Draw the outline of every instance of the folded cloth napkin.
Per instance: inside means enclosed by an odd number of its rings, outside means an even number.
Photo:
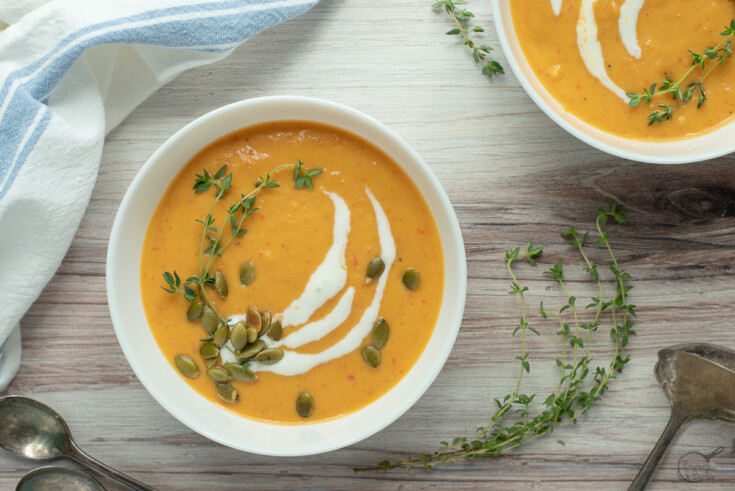
[[[20,365],[20,320],[56,271],[80,223],[96,179],[105,135],[149,95],[187,69],[222,59],[246,39],[263,30],[311,8],[319,0],[122,0],[15,0],[0,3],[0,284],[4,285],[4,305],[0,323],[0,388],[4,391]]]

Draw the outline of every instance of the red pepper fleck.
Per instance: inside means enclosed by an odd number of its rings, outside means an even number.
[[[348,376],[347,374],[347,379],[353,381],[351,380],[355,380],[355,376],[353,374],[349,374]]]

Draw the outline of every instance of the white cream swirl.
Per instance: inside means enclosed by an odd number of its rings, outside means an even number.
[[[333,201],[335,208],[335,215],[333,231],[333,242],[323,261],[309,279],[300,297],[292,302],[281,315],[281,322],[284,327],[303,324],[312,316],[314,312],[343,288],[346,282],[347,272],[345,261],[345,254],[350,228],[350,211],[343,199],[335,193],[325,192]]]
[[[608,89],[620,98],[627,104],[629,100],[625,91],[615,84],[608,75],[602,51],[602,47],[598,39],[598,29],[594,14],[594,6],[597,0],[582,0],[580,10],[579,17],[576,28],[578,49],[588,71],[602,83]],[[625,0],[620,9],[618,24],[621,39],[627,51],[634,57],[639,59],[642,55],[637,36],[637,26],[638,16],[645,0]],[[555,15],[559,17],[563,0],[550,0],[552,9]]]
[[[383,294],[390,271],[396,256],[396,249],[389,222],[382,208],[369,189],[365,188],[375,213],[381,250],[380,255],[385,264],[385,270],[378,280],[371,304],[367,307],[358,321],[350,330],[346,336],[328,348],[318,353],[312,354],[305,354],[294,351],[286,351],[282,359],[274,365],[263,365],[255,362],[250,366],[257,371],[269,371],[280,375],[291,376],[305,373],[317,366],[350,353],[359,348],[365,337],[369,335],[372,325],[378,316]],[[320,338],[315,336],[322,334],[325,329],[313,327],[318,321],[313,324],[302,327],[296,334],[307,328],[307,334],[295,344],[300,345]],[[351,295],[349,289],[342,298],[340,304],[349,295],[351,305]],[[334,311],[341,310],[339,304]],[[284,345],[291,336],[284,339]]]

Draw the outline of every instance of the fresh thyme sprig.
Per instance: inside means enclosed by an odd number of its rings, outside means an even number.
[[[294,172],[293,178],[295,190],[304,187],[313,189],[312,178],[321,173],[323,169],[307,169],[303,167],[303,161],[292,164],[282,164],[275,167],[264,177],[259,177],[254,188],[246,194],[241,194],[238,200],[229,206],[222,226],[217,227],[213,215],[215,207],[225,196],[227,192],[232,186],[232,173],[227,174],[227,165],[223,166],[212,176],[205,168],[201,174],[195,174],[194,190],[195,194],[201,194],[213,188],[216,194],[205,219],[195,221],[202,224],[202,232],[200,241],[198,274],[189,277],[183,282],[176,271],[162,273],[166,286],[161,287],[171,294],[182,293],[187,301],[194,302],[197,296],[216,313],[222,324],[227,320],[218,312],[208,295],[206,287],[214,287],[215,280],[210,271],[215,259],[222,256],[223,251],[236,239],[244,235],[247,231],[243,227],[244,220],[259,209],[254,207],[257,193],[265,188],[277,188],[281,186],[271,176],[281,169],[293,166]],[[225,241],[224,233],[229,227],[229,236]]]
[[[651,103],[654,97],[670,94],[674,101],[682,101],[677,105],[658,104],[658,109],[653,111],[648,117],[649,126],[657,122],[661,123],[671,119],[674,111],[682,107],[694,97],[697,97],[697,108],[701,107],[707,100],[704,82],[716,67],[721,66],[732,56],[732,41],[735,37],[735,19],[733,19],[720,34],[723,38],[718,44],[713,47],[706,48],[705,53],[701,54],[689,50],[692,61],[692,65],[681,78],[675,81],[667,75],[660,84],[654,83],[648,88],[643,88],[641,93],[627,93],[630,108],[637,106],[642,102]],[[698,79],[688,83],[685,89],[681,86],[698,66],[701,70],[701,75]],[[707,61],[711,62],[707,69]]]
[[[460,437],[440,442],[442,449],[432,454],[414,456],[398,462],[384,461],[373,467],[354,469],[358,471],[385,470],[398,467],[423,467],[431,471],[434,465],[453,462],[459,459],[472,459],[482,457],[496,457],[509,450],[517,448],[537,438],[551,433],[558,425],[574,423],[598,401],[608,389],[610,383],[629,361],[625,349],[630,335],[634,335],[633,322],[636,307],[627,301],[629,275],[621,269],[611,248],[606,228],[609,218],[622,225],[626,223],[624,210],[613,201],[608,209],[600,208],[595,223],[597,235],[596,247],[606,249],[612,263],[609,268],[615,279],[615,294],[609,299],[605,299],[597,265],[591,261],[585,250],[588,237],[587,233],[580,235],[574,227],[562,234],[569,244],[575,246],[585,263],[587,273],[598,288],[599,294],[585,308],[594,309],[594,319],[588,323],[581,322],[576,299],[568,290],[564,278],[563,264],[561,260],[545,273],[558,283],[566,298],[565,304],[556,312],[545,311],[542,301],[539,318],[554,318],[559,326],[558,334],[562,341],[561,357],[555,362],[560,371],[560,378],[554,389],[538,409],[537,415],[532,414],[536,394],[528,395],[521,392],[522,379],[531,371],[525,336],[530,332],[539,335],[538,330],[530,326],[527,319],[526,293],[529,289],[519,283],[513,269],[517,262],[525,259],[533,265],[543,250],[529,241],[524,250],[517,248],[506,252],[506,266],[512,281],[509,294],[518,296],[521,306],[521,321],[512,333],[521,332],[521,354],[515,358],[520,362],[519,375],[514,391],[495,401],[497,408],[487,426],[479,427],[473,437]],[[596,367],[591,381],[588,381],[592,332],[599,329],[601,313],[610,312],[611,324],[610,335],[614,343],[613,357],[607,365]],[[506,421],[513,414],[513,421]]]
[[[483,28],[479,26],[470,26],[469,19],[473,18],[474,14],[465,7],[463,8],[457,7],[457,5],[467,5],[466,0],[444,0],[433,3],[432,8],[444,8],[454,21],[457,27],[450,30],[445,34],[450,35],[461,35],[464,39],[464,44],[471,49],[473,58],[476,64],[483,64],[481,72],[490,78],[497,74],[504,74],[504,69],[497,61],[488,59],[487,56],[493,48],[483,45],[478,45],[471,39],[470,34],[484,32]]]

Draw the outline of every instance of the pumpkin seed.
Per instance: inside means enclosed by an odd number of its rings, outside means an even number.
[[[255,360],[263,364],[268,365],[275,364],[283,358],[284,354],[283,350],[276,348],[272,348],[261,351],[255,356]]]
[[[220,382],[225,382],[229,381],[231,377],[229,372],[225,369],[221,367],[218,366],[207,369],[206,374],[213,380]]]
[[[273,322],[268,330],[267,334],[269,338],[275,341],[279,341],[282,336],[282,325],[280,321],[277,320]]]
[[[187,319],[191,322],[198,320],[202,315],[203,308],[204,306],[202,302],[194,302],[189,305],[186,313]]]
[[[230,339],[234,350],[239,351],[243,349],[246,345],[248,341],[248,336],[247,332],[248,330],[244,322],[241,321],[236,323],[232,330],[230,334]]]
[[[311,414],[313,410],[314,405],[314,401],[312,395],[308,392],[302,392],[298,397],[296,401],[296,410],[300,417],[304,418],[308,418]]]
[[[215,391],[218,397],[224,401],[229,403],[233,403],[238,402],[239,396],[236,390],[229,383],[226,382],[222,383],[217,383],[215,387]]]
[[[227,282],[225,277],[223,273],[218,270],[215,274],[215,282],[214,287],[217,292],[223,299],[227,297],[229,291]]]
[[[265,342],[261,340],[257,340],[253,343],[248,345],[241,350],[235,353],[235,356],[239,359],[245,359],[253,357],[264,349],[265,349]]]
[[[259,337],[266,334],[271,325],[271,314],[268,310],[261,313],[261,326],[258,335]]]
[[[219,356],[211,358],[205,359],[205,365],[207,369],[211,368],[215,366],[219,363],[220,359],[220,357]]]
[[[207,359],[212,358],[216,358],[219,354],[219,349],[213,342],[209,342],[204,344],[200,347],[200,354],[203,358]]]
[[[246,317],[246,322],[248,326],[259,331],[262,327],[262,323],[261,316],[257,308],[253,306],[250,306],[247,312]]]
[[[420,277],[419,273],[416,269],[410,268],[404,273],[402,278],[403,284],[410,290],[415,290],[418,285]]]
[[[381,356],[379,350],[375,346],[369,345],[362,348],[362,355],[366,363],[370,366],[374,368],[378,367],[381,362]]]
[[[240,270],[240,281],[243,286],[248,286],[252,282],[254,278],[255,270],[253,261],[247,261],[241,265]]]
[[[373,344],[377,349],[381,349],[387,343],[389,336],[389,325],[383,318],[379,318],[374,324],[372,330],[372,338]]]
[[[185,376],[189,378],[195,378],[200,374],[199,369],[196,363],[190,357],[182,355],[177,355],[174,360],[177,367],[181,373]]]
[[[258,330],[251,328],[247,328],[247,342],[249,343],[253,343],[257,339],[259,332]]]
[[[230,335],[229,324],[223,323],[215,332],[213,336],[213,343],[220,349],[227,341]]]
[[[203,308],[200,319],[200,321],[207,331],[211,333],[215,332],[219,325],[219,318],[216,312],[211,308],[207,304]]]
[[[366,278],[365,282],[370,283],[375,280],[379,278],[385,269],[385,264],[380,257],[374,257],[368,264],[366,272]]]
[[[233,379],[240,381],[253,381],[258,378],[256,374],[252,370],[248,369],[243,369],[244,365],[242,365],[235,363],[225,363],[224,368],[232,375]]]

